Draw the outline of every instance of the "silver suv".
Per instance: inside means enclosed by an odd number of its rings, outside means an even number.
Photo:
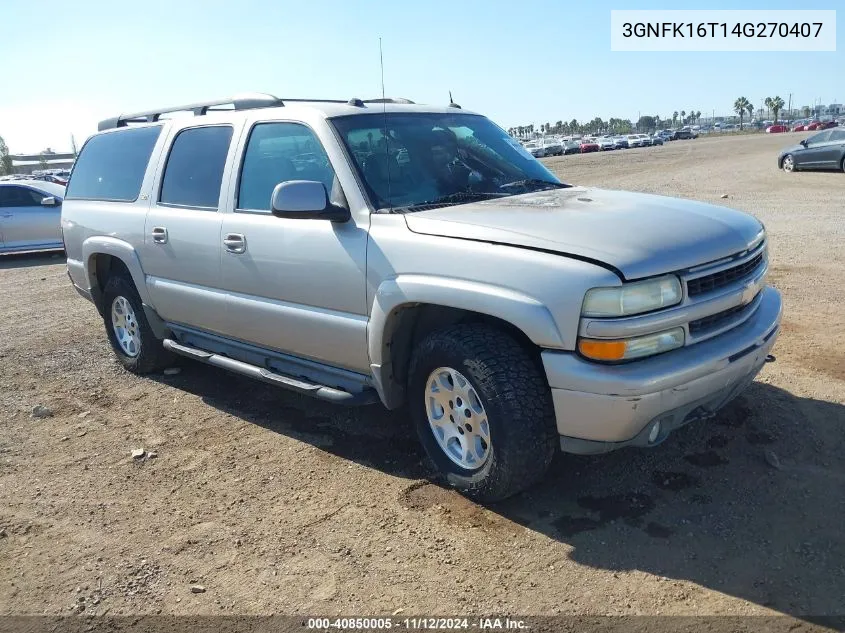
[[[765,230],[756,218],[722,207],[664,197],[579,187],[562,183],[503,130],[484,117],[458,108],[421,106],[405,100],[347,101],[283,100],[267,95],[247,95],[230,100],[138,113],[104,121],[82,149],[70,179],[61,214],[69,276],[77,291],[97,306],[113,349],[123,366],[136,374],[161,370],[177,354],[325,400],[346,404],[381,403],[392,410],[405,405],[428,455],[451,485],[482,501],[510,496],[541,478],[558,448],[571,453],[599,453],[630,445],[653,447],[679,426],[711,416],[750,383],[770,354],[781,321],[781,295],[765,284],[768,262]],[[179,110],[195,116],[164,117]]]

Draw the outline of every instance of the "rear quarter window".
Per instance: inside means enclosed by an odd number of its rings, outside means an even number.
[[[138,198],[150,156],[161,131],[161,125],[139,128],[130,128],[98,135],[88,140],[77,158],[68,183],[65,197],[67,200],[80,199],[130,202]]]

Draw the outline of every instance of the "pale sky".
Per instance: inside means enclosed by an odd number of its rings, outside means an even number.
[[[151,0],[128,4],[104,0],[40,0],[36,2],[0,1],[0,20],[6,53],[0,84],[0,131],[13,153],[69,150],[71,133],[80,147],[100,119],[126,112],[228,96],[241,92],[267,92],[282,97],[340,98],[381,96],[378,38],[383,37],[386,93],[424,103],[447,103],[449,89],[460,105],[485,114],[505,128],[521,124],[617,117],[636,119],[639,113],[669,117],[674,109],[728,115],[736,98],[743,95],[758,107],[766,96],[792,97],[796,106],[845,101],[845,28],[838,28],[837,53],[643,53],[610,51],[610,9],[702,8],[701,4],[647,0],[637,2],[534,0],[429,0],[423,2],[298,0]],[[739,4],[731,0],[712,0],[705,8],[798,9],[793,0],[753,0]],[[818,0],[812,9],[845,8],[841,0]]]

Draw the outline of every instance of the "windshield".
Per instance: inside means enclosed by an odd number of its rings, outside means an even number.
[[[369,115],[356,115],[333,118],[332,122],[351,155],[371,202],[376,208],[405,211],[470,202],[565,186],[512,137],[485,117],[479,115],[444,113],[381,113]]]

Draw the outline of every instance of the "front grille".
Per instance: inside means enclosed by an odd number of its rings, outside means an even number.
[[[695,335],[711,329],[717,329],[720,325],[752,305],[753,304],[747,304],[734,307],[724,311],[704,317],[700,319],[689,322],[689,331],[691,335]]]
[[[689,297],[694,297],[724,287],[735,281],[744,277],[757,268],[763,260],[763,252],[761,251],[758,255],[740,265],[694,279],[687,281],[687,293]]]

